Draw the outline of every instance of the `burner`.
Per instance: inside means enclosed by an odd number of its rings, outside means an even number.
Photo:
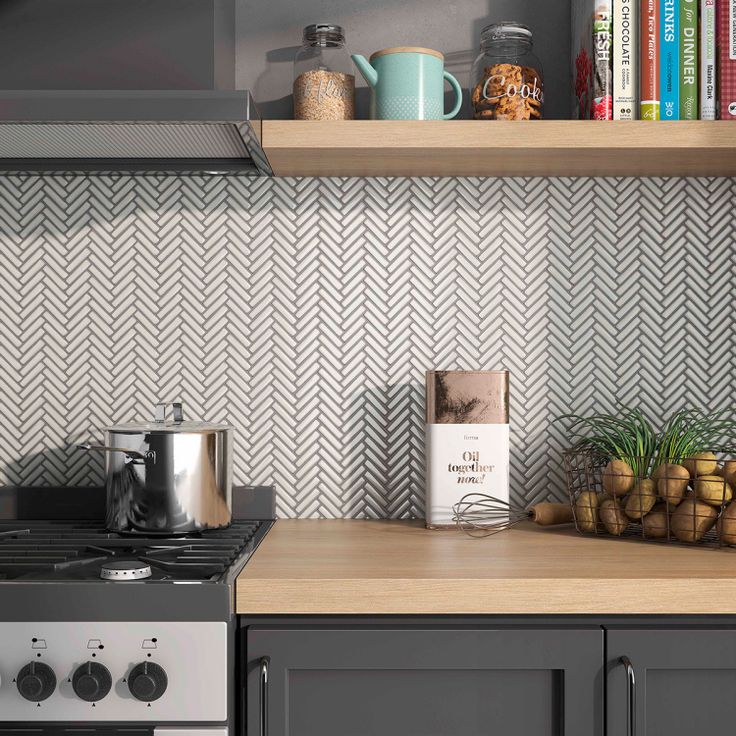
[[[102,565],[100,575],[102,579],[114,581],[120,581],[139,580],[151,577],[152,573],[150,565],[136,560],[120,560],[106,563]]]

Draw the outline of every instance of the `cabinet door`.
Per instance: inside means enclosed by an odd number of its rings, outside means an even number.
[[[600,628],[575,630],[427,629],[262,629],[254,626],[247,633],[247,736],[491,736],[596,736],[602,733],[603,659],[603,633]]]
[[[632,736],[628,708],[633,707],[635,736],[696,736],[700,734],[733,733],[736,719],[736,630],[614,630],[607,630],[607,706],[608,736]],[[634,702],[630,703],[628,690],[631,676],[635,679]],[[627,657],[632,665],[629,673],[620,660]]]

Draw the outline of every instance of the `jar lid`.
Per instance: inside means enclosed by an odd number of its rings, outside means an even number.
[[[338,44],[344,44],[345,40],[345,34],[342,26],[335,24],[318,23],[305,26],[303,30],[303,42],[309,44],[317,45]]]
[[[502,21],[485,26],[481,32],[481,43],[485,42],[505,39],[532,40],[532,33],[529,27],[521,23],[514,21]]]

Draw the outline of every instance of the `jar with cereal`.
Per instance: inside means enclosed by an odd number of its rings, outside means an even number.
[[[294,118],[298,120],[345,120],[354,118],[354,95],[355,81],[351,58],[345,47],[345,35],[341,26],[329,24],[312,24],[303,29],[303,43],[295,58],[294,65],[294,82],[293,86]]]
[[[538,120],[542,118],[544,97],[542,66],[532,49],[532,34],[529,28],[518,22],[502,22],[486,26],[481,33],[480,53],[472,67],[471,100],[475,120]]]

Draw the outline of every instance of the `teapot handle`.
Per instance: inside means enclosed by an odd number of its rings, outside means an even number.
[[[458,113],[462,104],[462,89],[459,83],[455,77],[447,71],[443,71],[443,76],[453,89],[456,95],[456,99],[455,104],[450,112],[443,114],[442,119],[447,120],[454,118]]]

